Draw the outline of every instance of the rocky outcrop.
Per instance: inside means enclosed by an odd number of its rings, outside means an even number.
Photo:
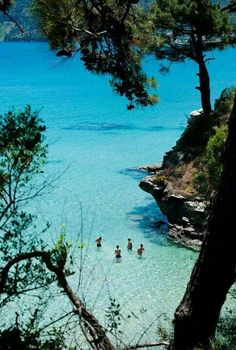
[[[208,206],[217,191],[217,184],[220,181],[220,169],[222,165],[222,152],[224,152],[224,143],[215,138],[217,130],[223,131],[228,122],[234,101],[235,95],[235,88],[224,90],[219,98],[215,103],[215,109],[211,114],[206,116],[201,109],[192,111],[189,116],[187,126],[173,148],[165,154],[161,165],[145,166],[138,168],[151,174],[141,181],[140,186],[143,190],[151,194],[155,199],[162,212],[166,215],[169,225],[169,231],[168,236],[175,241],[183,244],[189,247],[195,248],[200,246],[205,234],[205,228],[207,221]],[[219,172],[212,177],[212,162]],[[207,206],[205,201],[209,202]],[[204,198],[204,202],[200,198]]]
[[[143,166],[138,169],[148,172],[151,175],[146,177],[140,182],[141,189],[149,193],[153,196],[162,212],[167,217],[169,225],[168,237],[175,241],[184,245],[198,250],[203,240],[206,220],[206,205],[197,195],[194,185],[194,177],[198,170],[198,159],[202,154],[206,146],[208,140],[206,135],[211,135],[209,128],[213,127],[207,122],[202,110],[191,111],[186,128],[174,147],[170,151],[165,153],[162,164],[154,164],[150,166]]]
[[[137,168],[136,169],[150,173],[154,173],[154,174],[158,171],[162,169],[162,164],[156,163],[153,164],[145,166],[141,166]]]
[[[176,242],[188,247],[198,250],[201,245],[204,235],[204,227],[206,219],[206,208],[204,203],[198,198],[187,194],[179,193],[173,188],[172,184],[164,181],[161,183],[160,178],[163,174],[161,166],[156,172],[155,175],[145,177],[140,183],[140,188],[153,196],[161,210],[168,218],[169,226],[168,237]]]

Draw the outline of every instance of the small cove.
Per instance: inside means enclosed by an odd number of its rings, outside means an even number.
[[[56,58],[54,53],[49,51],[46,43],[0,43],[2,65],[0,85],[1,114],[13,106],[20,108],[29,103],[34,109],[38,109],[48,128],[46,134],[49,145],[49,162],[46,168],[46,174],[55,173],[63,173],[57,182],[56,187],[37,208],[40,220],[53,222],[48,234],[50,240],[56,238],[60,231],[60,225],[65,224],[68,237],[75,242],[81,233],[81,223],[87,257],[83,273],[83,287],[81,292],[90,307],[94,307],[96,315],[102,320],[109,301],[109,294],[121,304],[125,314],[129,309],[134,313],[129,322],[130,335],[139,327],[147,326],[159,315],[165,313],[171,317],[182,296],[197,254],[171,243],[165,237],[165,227],[158,227],[157,221],[163,218],[152,197],[141,191],[137,185],[144,174],[130,170],[131,168],[152,163],[161,162],[164,153],[172,148],[184,129],[189,111],[199,108],[199,94],[194,88],[196,84],[195,67],[192,63],[174,65],[167,76],[159,76],[157,62],[151,56],[144,61],[145,68],[151,75],[158,75],[160,103],[152,108],[127,111],[125,100],[113,94],[107,82],[107,77],[93,75],[85,70],[78,58],[63,60]],[[234,84],[232,72],[236,70],[235,50],[214,53],[217,59],[209,65],[212,76],[212,94],[215,99],[224,88]],[[127,253],[126,246],[128,237],[132,238],[135,251],[141,242],[145,247],[145,259],[136,260],[135,253]],[[114,261],[114,251],[116,244],[120,245],[122,252],[122,260],[119,264]],[[97,236],[103,236],[103,248],[98,251],[94,242]],[[76,286],[76,276],[70,280]],[[225,68],[223,72],[220,68],[223,61]]]

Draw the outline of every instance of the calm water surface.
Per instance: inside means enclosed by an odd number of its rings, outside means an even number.
[[[69,240],[76,241],[82,232],[85,246],[83,253],[88,255],[83,270],[81,293],[90,307],[94,308],[99,318],[103,319],[104,311],[109,303],[109,294],[121,303],[125,315],[130,309],[134,313],[125,327],[130,334],[139,327],[146,327],[159,315],[165,313],[171,317],[184,292],[196,255],[191,251],[167,242],[165,227],[158,228],[156,224],[158,220],[163,218],[152,197],[140,190],[138,184],[143,175],[128,169],[137,166],[160,162],[165,152],[173,146],[185,127],[189,112],[200,107],[198,93],[193,87],[197,85],[196,66],[192,63],[173,65],[169,74],[164,76],[159,75],[157,62],[150,57],[144,63],[146,71],[152,75],[158,76],[160,103],[152,108],[127,111],[125,100],[113,94],[109,86],[107,77],[93,75],[85,70],[78,58],[63,60],[56,58],[54,54],[48,50],[46,43],[1,43],[0,111],[3,113],[13,106],[21,108],[26,104],[30,104],[34,109],[38,109],[47,126],[47,141],[50,145],[49,160],[45,174],[63,173],[57,182],[56,187],[44,200],[36,204],[41,222],[48,220],[53,223],[48,235],[49,240],[56,240],[61,224],[65,224]],[[216,60],[211,62],[209,66],[212,78],[212,98],[218,97],[223,88],[233,85],[236,68],[235,50],[214,53]],[[145,258],[139,261],[133,253],[128,254],[126,250],[127,237],[132,237],[135,250],[141,242],[145,247]],[[122,260],[119,264],[114,261],[114,250],[117,243],[122,248]],[[103,238],[103,247],[98,251],[93,241],[100,234]],[[70,281],[75,287],[79,278],[76,274]],[[79,262],[80,249],[77,253]]]

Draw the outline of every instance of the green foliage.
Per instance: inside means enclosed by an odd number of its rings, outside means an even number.
[[[40,24],[53,49],[58,50],[57,55],[70,57],[75,53],[79,52],[81,59],[88,70],[97,73],[107,73],[112,75],[111,84],[115,92],[127,98],[130,102],[128,109],[133,109],[135,104],[144,106],[151,105],[157,102],[157,96],[149,94],[149,88],[154,87],[154,80],[149,80],[142,70],[141,66],[142,52],[142,44],[147,38],[147,32],[149,32],[150,23],[147,19],[144,11],[139,8],[129,1],[115,1],[111,0],[101,1],[86,1],[64,0],[60,1],[54,0],[35,0],[35,10],[38,16]]]
[[[32,189],[31,183],[35,176],[41,173],[46,160],[47,151],[47,147],[44,143],[44,138],[43,134],[45,127],[39,118],[37,113],[31,111],[31,109],[28,105],[23,112],[14,110],[9,112],[4,116],[0,116],[0,229],[1,233],[0,238],[0,243],[2,246],[0,256],[5,262],[12,258],[12,248],[16,251],[20,250],[21,252],[25,251],[29,248],[24,233],[33,224],[34,216],[22,210],[22,206],[27,204],[27,202],[41,192],[42,188],[35,185]]]
[[[70,248],[72,247],[72,243],[70,243],[66,241],[66,237],[65,228],[64,229],[62,225],[62,233],[59,234],[58,240],[55,245],[51,251],[50,255],[51,257],[51,261],[55,263],[61,270],[65,272],[66,275],[70,275],[73,273],[72,272],[66,265],[68,258],[70,259],[70,263],[71,267],[73,263],[73,258],[70,254]]]
[[[196,150],[194,144],[194,151],[197,152],[196,156],[199,156],[198,167],[197,165],[198,171],[193,180],[193,185],[198,194],[208,201],[217,190],[222,170],[222,156],[224,149],[228,128],[227,124],[232,107],[235,93],[235,88],[227,88],[221,93],[220,98],[215,101],[215,110],[211,117],[207,117],[210,121],[208,126],[203,133],[199,130],[192,129],[191,123],[188,138],[183,140],[188,142],[192,138],[192,142],[196,142],[194,135],[196,136],[202,134],[200,138],[202,145],[196,144]],[[204,138],[202,141],[201,139],[202,135]],[[205,141],[207,142],[205,147]]]
[[[235,92],[236,94],[236,88],[234,87],[230,87],[232,88],[227,88],[223,90],[221,94],[219,99],[216,99],[215,104],[215,112],[219,115],[229,115],[231,111],[233,103]]]
[[[155,183],[156,184],[160,186],[164,186],[165,180],[165,176],[163,175],[156,175],[154,179]]]
[[[217,191],[219,185],[220,177],[222,170],[222,156],[224,149],[226,139],[228,130],[227,131],[227,126],[223,126],[215,130],[215,135],[210,138],[203,156],[202,157],[199,166],[199,170],[194,179],[193,184],[199,195],[200,195],[204,198],[209,200],[213,194]]]
[[[116,334],[117,330],[120,334],[121,332],[120,330],[119,332],[119,327],[121,324],[122,315],[121,314],[121,309],[120,304],[116,302],[116,299],[110,298],[110,307],[109,305],[108,310],[105,311],[105,316],[107,320],[107,327],[110,332],[114,334]]]
[[[214,350],[222,350],[235,349],[236,347],[236,308],[232,306],[227,308],[224,314],[224,316],[220,317],[217,326],[216,334],[215,338],[213,342],[214,348]],[[235,286],[230,290],[229,295],[229,299],[230,297],[231,301],[235,303],[236,295],[236,290]]]
[[[23,112],[19,111],[13,110],[4,116],[0,116],[0,234],[0,241],[1,249],[0,258],[6,261],[10,260],[14,251],[20,250],[21,252],[28,251],[29,246],[26,238],[26,234],[24,234],[33,223],[34,216],[22,210],[23,206],[27,204],[30,199],[32,199],[42,191],[43,187],[42,185],[32,187],[31,183],[35,176],[41,173],[46,160],[47,151],[47,147],[44,143],[44,138],[43,134],[45,127],[39,118],[37,113],[31,111],[31,109],[28,105]],[[38,241],[39,246],[42,246],[42,242]],[[37,248],[31,242],[32,248]]]
[[[44,141],[43,133],[46,129],[39,118],[37,112],[32,112],[30,106],[27,106],[24,111],[18,112],[14,110],[8,113],[4,116],[0,116],[0,168],[2,176],[0,182],[3,187],[6,180],[13,177],[15,181],[18,181],[18,186],[22,187],[30,181],[32,177],[41,172],[46,159],[47,147],[42,145]]]
[[[35,216],[25,210],[25,206],[31,200],[41,193],[46,184],[33,183],[34,178],[42,172],[46,159],[47,151],[47,147],[44,143],[44,135],[45,127],[36,112],[32,112],[30,107],[27,105],[24,111],[19,111],[13,110],[0,117],[0,259],[1,269],[9,263],[15,258],[27,253],[45,249],[46,245],[40,237],[48,228],[49,224],[46,223],[45,228],[36,234],[34,224]],[[54,278],[51,273],[45,274],[44,268],[38,259],[26,259],[13,265],[8,274],[4,289],[4,293],[0,295],[0,307],[4,306],[10,301],[21,296],[25,291],[40,288],[52,282]]]
[[[235,88],[228,88],[223,90],[219,98],[215,103],[215,110],[209,115],[207,117],[203,114],[195,116],[189,118],[187,127],[184,131],[177,143],[175,147],[176,152],[180,151],[183,155],[183,161],[188,162],[202,155],[205,150],[210,137],[214,135],[217,128],[227,124],[232,107],[235,93]]]
[[[170,327],[171,323],[170,317],[169,319],[166,314],[163,314],[158,321],[156,332],[160,339],[163,341],[171,342],[174,336],[172,327],[171,329]]]
[[[222,49],[229,45],[234,45],[235,41],[235,26],[231,23],[231,19],[227,11],[222,11],[218,3],[211,0],[156,0],[150,4],[150,20],[154,25],[154,30],[153,35],[160,38],[159,45],[153,45],[152,41],[147,43],[150,52],[155,54],[158,59],[166,59],[171,62],[183,62],[187,59],[191,59],[198,64],[199,86],[195,87],[200,91],[202,107],[205,115],[211,114],[210,83],[210,79],[206,64],[211,58],[207,58],[205,53],[213,50],[217,48]],[[161,72],[167,72],[169,68],[162,65]]]
[[[45,335],[43,339],[41,338],[39,332],[36,330],[37,328],[33,321],[29,327],[22,330],[15,326],[0,332],[0,349],[5,350],[5,349],[10,350],[24,350],[28,349],[33,350],[62,350],[66,349],[71,350],[75,350],[75,347],[66,347],[65,335],[63,333],[60,328],[58,329],[53,328],[49,333]],[[34,320],[38,320],[39,316],[36,311]]]
[[[166,58],[172,61],[183,61],[188,58],[197,61],[199,60],[198,54],[198,44],[201,52],[208,51],[218,48],[222,48],[231,42],[231,38],[235,36],[227,13],[221,11],[221,7],[217,3],[210,0],[156,0],[151,5],[152,19],[156,27],[156,35],[160,36],[163,40],[163,44],[159,46],[151,46],[151,48],[158,58]]]
[[[61,350],[65,348],[65,338],[60,328],[55,329],[51,327],[55,322],[45,318],[46,309],[51,298],[49,286],[57,280],[56,272],[58,271],[65,276],[71,275],[70,267],[73,261],[70,252],[71,244],[66,241],[66,227],[62,224],[60,235],[54,247],[50,249],[50,244],[41,238],[50,226],[47,222],[44,229],[38,230],[35,224],[35,216],[27,212],[26,205],[35,198],[42,194],[47,184],[45,180],[41,183],[36,180],[37,175],[42,174],[47,154],[47,147],[44,135],[45,127],[37,113],[32,111],[29,105],[22,111],[13,110],[0,117],[0,311],[5,313],[9,302],[13,301],[13,309],[17,302],[21,303],[21,308],[17,310],[17,318],[15,324],[13,319],[14,314],[8,317],[6,327],[1,323],[0,332],[0,347],[16,350],[24,349],[41,350]],[[51,270],[47,267],[52,266]]]
[[[65,349],[70,350],[76,349],[67,346],[66,341],[66,336],[63,330],[63,325],[57,325],[57,327],[52,327],[47,330],[47,324],[48,320],[45,320],[45,314],[47,311],[48,303],[49,299],[46,297],[39,299],[38,305],[35,306],[27,319],[23,323],[20,328],[21,338],[24,344],[24,349],[41,350],[61,350]],[[14,350],[19,350],[17,349],[11,349]]]
[[[213,128],[217,122],[217,118],[213,114],[206,117],[204,114],[194,117],[190,117],[187,128],[184,131],[177,143],[177,148],[182,150],[184,155],[183,161],[188,162],[194,159],[198,156],[202,154],[206,146],[210,136],[214,134]]]

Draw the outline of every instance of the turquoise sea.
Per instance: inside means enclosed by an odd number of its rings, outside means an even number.
[[[82,283],[79,293],[94,310],[98,318],[103,320],[105,310],[109,304],[109,295],[121,303],[123,315],[133,312],[128,323],[123,325],[128,334],[126,339],[132,340],[132,334],[139,329],[144,330],[160,315],[165,314],[171,318],[183,294],[197,255],[192,251],[171,243],[166,238],[166,226],[157,227],[157,221],[163,218],[152,197],[139,189],[139,180],[146,175],[129,169],[137,166],[160,162],[165,152],[171,149],[184,129],[190,111],[200,107],[200,99],[198,91],[193,88],[197,85],[196,67],[193,63],[173,64],[169,74],[163,76],[158,73],[158,65],[154,58],[148,56],[144,61],[145,70],[158,78],[160,103],[153,108],[126,110],[127,101],[113,93],[108,83],[109,77],[94,75],[86,71],[77,56],[70,60],[58,58],[48,48],[46,43],[0,43],[1,66],[0,93],[0,112],[4,113],[13,106],[20,108],[27,104],[40,111],[40,115],[47,125],[47,141],[49,145],[49,160],[46,170],[46,176],[61,174],[54,187],[45,197],[32,205],[32,210],[39,212],[39,219],[43,224],[48,220],[53,224],[47,234],[49,241],[55,240],[64,223],[68,239],[75,242],[83,236],[84,247],[82,253],[87,256],[83,266]],[[212,88],[212,100],[218,97],[223,88],[235,85],[236,59],[236,50],[229,49],[222,52],[216,52],[210,56],[217,58],[209,63]],[[135,252],[127,254],[126,247],[128,237],[132,238],[135,251],[141,242],[145,248],[145,259],[136,259]],[[117,243],[122,249],[122,259],[120,263],[114,262],[114,250]],[[103,236],[103,247],[98,251],[94,242],[97,236]],[[75,289],[79,279],[77,274],[70,279]],[[75,252],[79,264],[81,248]],[[66,307],[63,303],[59,305],[64,311]],[[153,328],[151,335],[155,337]]]

